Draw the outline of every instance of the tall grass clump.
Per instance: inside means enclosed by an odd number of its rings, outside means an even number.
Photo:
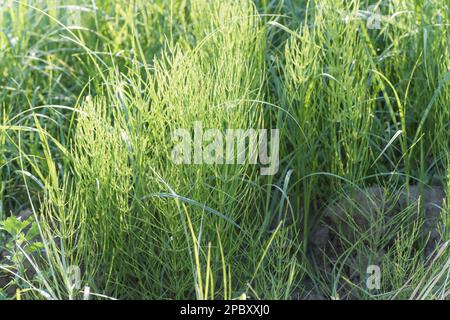
[[[352,0],[339,3],[329,0],[303,1],[227,0],[108,0],[30,1],[0,0],[0,299],[348,299],[448,299],[450,174],[450,102],[449,1]],[[247,139],[244,162],[220,164],[203,156],[214,137],[201,134],[211,129],[223,137],[222,146],[225,154],[227,129],[268,129],[280,130],[279,169],[274,175],[261,175],[262,164],[251,164]],[[191,142],[183,163],[176,162],[174,151],[183,137]],[[368,285],[369,266],[382,270],[377,289]]]
[[[385,192],[394,194],[402,185],[408,190],[411,185],[420,184],[423,190],[427,185],[446,185],[445,173],[449,155],[448,80],[448,25],[442,23],[448,11],[448,4],[440,0],[434,5],[426,3],[408,3],[393,1],[387,5],[377,4],[382,18],[380,26],[373,29],[362,13],[372,4],[365,1],[353,1],[338,5],[329,1],[308,2],[309,10],[297,30],[293,31],[286,26],[274,24],[289,34],[281,67],[285,74],[280,76],[285,83],[277,98],[283,109],[278,118],[284,124],[286,161],[294,170],[296,177],[289,193],[303,221],[302,228],[306,245],[314,226],[321,218],[320,213],[327,205],[330,194],[352,196],[352,189],[366,186],[381,185],[391,190]],[[325,271],[327,284],[334,283],[328,295],[337,296],[336,289],[351,282],[352,274],[343,270],[350,267],[351,254],[365,252],[370,256],[379,256],[381,248],[386,249],[382,242],[391,243],[396,236],[405,248],[418,241],[419,235],[399,233],[404,231],[393,228],[386,236],[385,240],[374,238],[373,230],[363,235],[359,225],[353,225],[354,230],[361,240],[355,244],[349,237],[342,245],[349,252],[341,256],[343,267],[332,273]],[[413,252],[395,265],[403,265],[407,275],[397,275],[397,281],[426,268],[423,256],[412,258]],[[444,257],[436,269],[444,268],[448,254],[445,249]],[[403,213],[418,218],[412,209]],[[360,265],[364,273],[368,261],[363,261]],[[362,288],[359,293],[366,297],[371,295]],[[392,246],[386,255],[395,254]],[[398,286],[394,286],[381,292],[389,292]],[[345,231],[339,234],[345,239]],[[391,284],[396,282],[390,278]]]
[[[48,194],[42,210],[56,230],[62,245],[56,252],[72,263],[82,261],[83,280],[99,292],[119,298],[233,298],[252,289],[251,295],[257,294],[259,277],[268,277],[261,265],[267,255],[277,259],[279,253],[268,253],[273,241],[285,242],[284,252],[292,245],[284,232],[272,234],[258,228],[269,213],[262,212],[261,199],[267,190],[259,186],[259,168],[254,165],[176,165],[171,159],[172,142],[170,137],[177,128],[192,130],[196,121],[200,121],[205,129],[214,128],[220,131],[230,128],[265,128],[265,123],[260,102],[264,73],[264,29],[252,3],[193,1],[186,19],[191,23],[185,31],[193,41],[168,42],[151,66],[146,64],[144,50],[133,60],[131,68],[123,72],[114,65],[100,77],[104,80],[95,88],[96,96],[84,99],[74,114],[74,134],[70,139],[69,164],[61,179],[70,181],[55,194]],[[273,263],[290,262],[290,268],[280,273],[279,281],[296,273],[297,261],[288,257],[281,257]],[[287,287],[280,285],[267,296],[290,297],[293,279],[288,279],[292,283]]]

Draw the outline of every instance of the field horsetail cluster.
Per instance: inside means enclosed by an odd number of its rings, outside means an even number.
[[[27,299],[227,299],[343,299],[450,299],[450,4],[448,0],[276,0],[0,0],[0,300]],[[219,310],[191,303],[184,306],[183,314],[211,316]],[[247,311],[262,314],[269,312],[266,306],[249,306]]]

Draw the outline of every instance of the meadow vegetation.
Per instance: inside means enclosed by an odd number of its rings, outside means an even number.
[[[0,299],[447,299],[450,295],[450,3],[446,0],[354,0],[341,2],[329,0],[68,0],[0,1]],[[197,120],[206,128],[280,129],[279,170],[275,175],[260,175],[260,166],[252,164],[177,164],[172,161],[173,133],[178,128],[192,128]],[[378,288],[367,287],[367,266],[378,265],[382,273]]]

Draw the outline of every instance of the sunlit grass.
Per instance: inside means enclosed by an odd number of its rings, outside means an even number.
[[[0,230],[1,275],[8,274],[12,281],[0,291],[0,298],[45,299],[117,298],[122,299],[235,299],[240,298],[273,299],[335,298],[384,299],[399,298],[448,299],[449,238],[450,98],[450,8],[445,0],[408,2],[393,0],[379,5],[383,20],[378,28],[371,28],[364,14],[375,1],[278,1],[152,0],[66,1],[60,5],[48,0],[18,1],[7,0],[0,10],[0,221],[30,209],[39,227],[42,255],[29,255],[18,245],[14,248],[20,259],[10,262],[2,252],[13,240],[4,230]],[[195,121],[201,121],[204,127],[225,130],[229,128],[280,129],[280,170],[275,176],[260,176],[258,165],[177,165],[171,160],[172,132],[178,128],[192,129]],[[339,249],[319,253],[313,245],[315,230],[324,223],[327,209],[335,199],[351,199],[355,191],[379,185],[392,198],[416,185],[420,187],[422,197],[394,213],[380,210],[367,230],[359,227],[351,210],[348,214],[348,228],[339,224]],[[423,233],[425,192],[427,186],[438,186],[447,192],[440,216],[441,249],[433,258],[425,255],[426,237]],[[376,263],[382,270],[381,289],[371,291],[365,286],[366,267]],[[80,268],[79,286],[74,286],[73,266]]]

